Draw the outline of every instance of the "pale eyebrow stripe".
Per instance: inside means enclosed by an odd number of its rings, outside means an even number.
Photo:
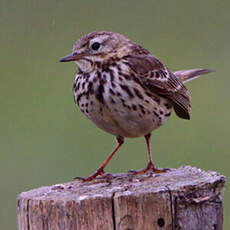
[[[110,38],[109,37],[103,41],[102,44],[104,45]]]

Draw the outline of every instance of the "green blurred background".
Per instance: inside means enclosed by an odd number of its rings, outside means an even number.
[[[59,58],[71,52],[73,43],[86,33],[97,30],[106,30],[119,32],[141,44],[164,62],[171,70],[202,67],[208,67],[216,70],[216,72],[187,84],[192,96],[192,117],[190,121],[179,119],[173,114],[168,123],[154,132],[152,138],[153,158],[159,167],[178,167],[182,165],[191,165],[207,170],[214,170],[230,177],[229,161],[230,157],[229,124],[230,108],[229,104],[230,28],[230,16],[229,12],[230,2],[226,0],[192,1],[177,0],[153,1],[124,0],[114,1],[104,0],[100,1],[26,0],[0,0],[0,67],[1,71],[0,82],[0,99],[1,109],[0,132],[0,229],[16,229],[16,197],[19,193],[36,187],[69,181],[76,176],[85,176],[93,172],[105,158],[115,145],[114,137],[100,130],[82,115],[73,103],[72,86],[76,68],[74,64],[59,64]],[[129,139],[106,169],[110,172],[125,172],[131,169],[143,168],[147,162],[146,146],[142,137],[138,139]],[[226,187],[224,191],[224,229],[230,229],[230,190]]]

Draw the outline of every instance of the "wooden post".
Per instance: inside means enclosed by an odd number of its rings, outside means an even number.
[[[19,230],[183,230],[222,230],[223,218],[223,213],[221,193],[225,181],[225,177],[215,172],[207,171],[207,172],[188,166],[172,169],[167,173],[148,175],[139,175],[135,176],[128,174],[117,174],[111,179],[105,179],[99,178],[94,181],[84,183],[77,181],[40,188],[21,193],[18,198],[18,222]]]

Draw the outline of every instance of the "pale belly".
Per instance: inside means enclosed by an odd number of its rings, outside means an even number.
[[[141,110],[137,111],[130,111],[129,109],[125,108],[121,105],[116,111],[103,106],[98,102],[97,106],[91,109],[89,108],[88,118],[94,122],[97,126],[107,132],[112,134],[116,136],[131,137],[140,137],[152,132],[154,130],[164,124],[168,120],[169,116],[165,116],[158,111],[157,113],[153,108],[148,108],[149,113],[142,114]],[[167,110],[166,114],[170,114],[171,110]]]
[[[81,78],[77,77],[74,86],[74,96],[76,104],[79,106],[81,111],[101,129],[116,136],[131,137],[140,137],[152,132],[152,131],[165,123],[171,114],[172,106],[168,100],[153,94],[146,94],[142,87],[134,81],[129,81],[128,89],[123,87],[121,83],[118,84],[115,80],[112,85],[110,81],[102,82],[94,80],[96,78],[89,79],[83,83]],[[103,82],[103,86],[99,87]]]
[[[100,128],[107,132],[112,134],[116,136],[133,137],[138,137],[143,136],[151,132],[165,123],[168,119],[171,113],[172,108],[171,107],[166,99],[161,99],[160,102],[155,102],[152,98],[148,98],[146,101],[134,100],[125,101],[125,103],[120,102],[115,96],[111,98],[116,102],[113,103],[109,100],[102,103],[94,96],[96,95],[91,95],[87,98],[86,96],[82,96],[80,101],[79,106],[82,112]]]

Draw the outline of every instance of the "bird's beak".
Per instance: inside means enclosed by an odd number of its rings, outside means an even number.
[[[87,56],[85,54],[81,53],[74,53],[67,55],[60,59],[60,62],[69,62],[78,60],[84,56]]]

